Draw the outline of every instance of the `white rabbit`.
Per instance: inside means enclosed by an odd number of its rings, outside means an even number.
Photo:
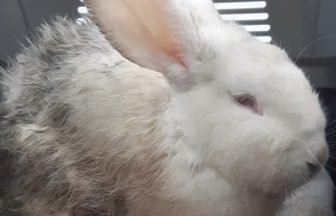
[[[1,110],[1,122],[0,126],[1,148],[9,152],[15,172],[6,191],[5,204],[7,213],[19,205],[16,211],[26,216],[172,216],[275,216],[283,206],[285,199],[306,182],[318,173],[328,156],[328,150],[324,136],[325,118],[316,95],[301,70],[296,67],[282,50],[272,45],[259,42],[235,23],[224,23],[209,0],[87,0],[87,5],[102,33],[92,24],[77,25],[65,20],[58,20],[51,26],[43,26],[41,38],[17,58],[13,66],[4,73],[2,84],[4,100]],[[281,212],[289,211],[289,200]],[[332,202],[328,194],[326,202]]]

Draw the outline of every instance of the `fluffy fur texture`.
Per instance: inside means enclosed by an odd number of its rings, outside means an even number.
[[[161,43],[139,43],[138,39],[123,37],[128,31],[116,33],[119,27],[132,28],[132,22],[116,24],[114,18],[109,18],[107,13],[99,13],[99,7],[89,4],[104,35],[91,23],[80,25],[59,18],[54,24],[42,27],[40,37],[18,57],[11,68],[3,72],[2,87],[4,100],[1,106],[0,145],[3,152],[8,156],[8,169],[12,170],[4,188],[3,202],[3,215],[48,216],[169,216],[273,216],[283,207],[286,216],[304,212],[306,216],[316,216],[317,209],[330,212],[331,196],[322,192],[318,194],[320,198],[326,199],[325,206],[308,201],[311,193],[317,194],[308,185],[319,185],[316,190],[328,192],[331,186],[327,175],[318,175],[303,187],[299,187],[318,172],[317,165],[325,163],[328,153],[324,138],[325,119],[316,96],[301,71],[293,65],[285,53],[278,48],[257,41],[236,25],[222,22],[208,0],[172,1],[161,9],[167,12],[166,21],[170,21],[166,29],[172,37]],[[239,93],[252,95],[262,109],[262,113],[257,113],[234,99]],[[122,54],[143,67],[138,66],[121,56],[110,44],[118,48]],[[175,48],[173,53],[163,48],[166,42]],[[145,40],[148,35],[140,32],[136,33]],[[152,32],[162,28],[149,28]],[[212,16],[205,16],[205,10]],[[286,196],[291,197],[285,203]]]

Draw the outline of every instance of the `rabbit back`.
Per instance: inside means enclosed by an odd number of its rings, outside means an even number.
[[[163,155],[157,145],[165,136],[162,124],[162,114],[170,102],[170,93],[167,82],[160,73],[141,68],[125,59],[109,45],[95,25],[89,23],[78,25],[65,19],[59,18],[51,25],[46,25],[40,30],[41,34],[36,41],[24,50],[9,69],[3,72],[2,86],[4,99],[1,109],[1,149],[14,158],[11,168],[15,174],[11,176],[10,187],[6,191],[4,208],[27,215],[125,215],[126,203],[133,197],[141,198],[144,194],[149,195],[160,188],[162,171],[160,162]],[[14,199],[16,204],[12,204]]]

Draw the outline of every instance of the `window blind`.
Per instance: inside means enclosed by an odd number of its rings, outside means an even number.
[[[267,1],[245,1],[223,0],[214,0],[214,5],[221,15],[222,18],[227,21],[234,21],[239,23],[248,31],[255,35],[258,40],[265,42],[271,42],[272,38],[270,33],[271,27],[268,20],[270,15],[267,12]],[[85,22],[88,15],[88,10],[84,5],[82,0],[81,0],[82,6],[78,7],[78,12],[80,16],[77,20],[78,24],[79,23]]]
[[[272,42],[271,31],[271,26],[269,22],[269,13],[267,13],[267,1],[250,1],[218,0],[214,0],[215,7],[220,13],[222,18],[227,21],[235,21],[242,25],[246,30],[250,32],[254,35],[260,40],[264,42]]]

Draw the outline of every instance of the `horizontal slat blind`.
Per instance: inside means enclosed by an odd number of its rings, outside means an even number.
[[[267,1],[245,1],[223,0],[214,0],[215,7],[219,12],[224,20],[229,21],[235,21],[241,24],[246,30],[250,32],[254,35],[260,40],[264,42],[271,42],[272,38],[270,34],[271,27],[268,21],[269,15],[267,12]],[[85,22],[85,19],[88,15],[88,11],[85,5],[78,7],[78,13],[80,14],[80,18],[77,19],[77,22],[80,23]],[[83,4],[83,0],[78,0],[81,1]]]
[[[239,1],[231,0],[214,0],[215,7],[219,12],[224,20],[229,21],[235,21],[241,24],[246,30],[250,32],[254,35],[260,40],[264,42],[271,42],[272,38],[270,33],[271,27],[269,23],[269,15],[267,12],[267,1],[247,1],[237,0]]]
[[[84,5],[83,0],[79,0],[82,4],[82,6],[78,7],[78,9],[77,10],[80,16],[77,20],[78,23],[81,23],[86,22],[86,19],[88,15],[88,10]]]

